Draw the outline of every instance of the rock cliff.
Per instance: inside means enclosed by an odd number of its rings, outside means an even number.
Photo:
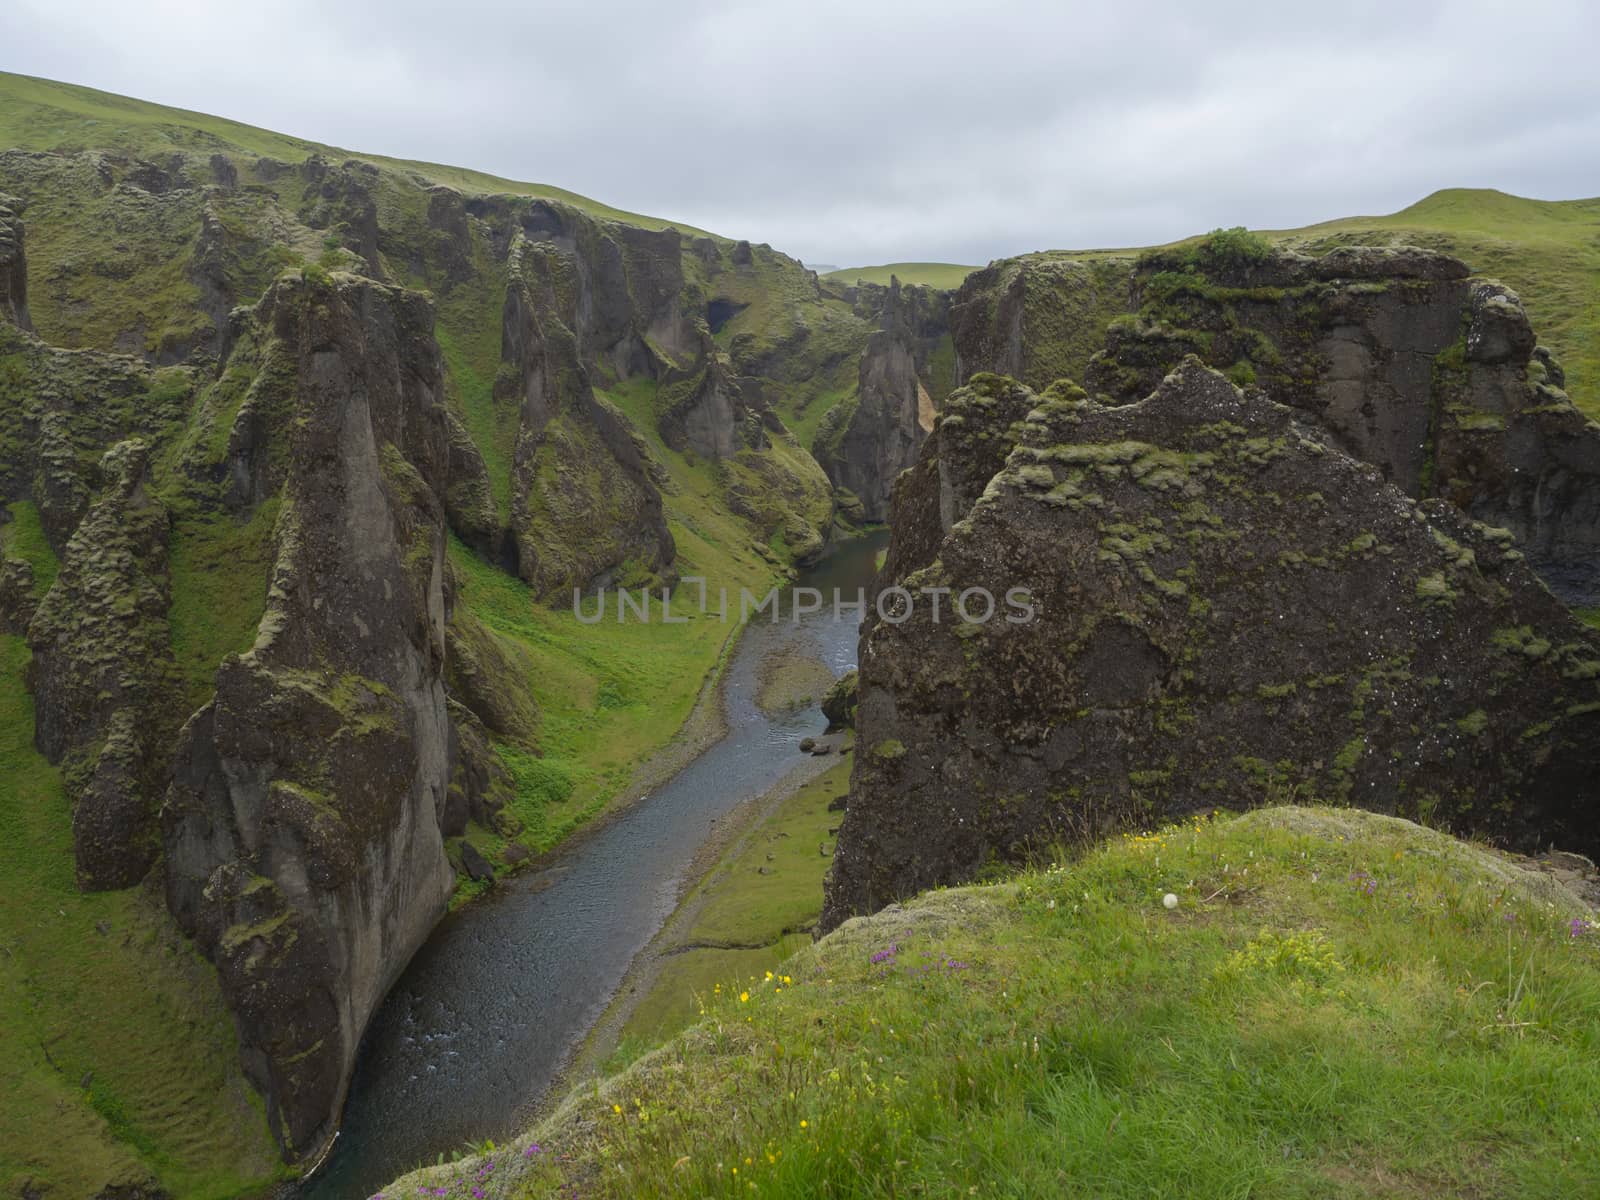
[[[924,287],[903,287],[893,279],[889,288],[867,285],[857,290],[855,309],[879,323],[879,331],[870,338],[861,357],[856,395],[830,411],[820,428],[812,450],[841,496],[844,508],[853,519],[880,522],[887,518],[894,479],[915,462],[922,443],[932,427],[937,403],[953,386],[953,359],[940,352],[948,346],[948,294]]]
[[[189,720],[179,740],[163,825],[169,908],[216,965],[237,1021],[246,1070],[265,1095],[274,1132],[295,1158],[313,1158],[336,1131],[345,1088],[365,1022],[442,912],[454,885],[441,830],[453,773],[453,733],[444,684],[448,606],[444,511],[448,446],[439,356],[431,335],[432,313],[422,297],[346,275],[326,280],[280,279],[251,315],[257,338],[294,363],[287,391],[286,462],[270,596],[254,647],[222,663],[213,699]]]
[[[1212,807],[1297,796],[1423,817],[1528,849],[1554,842],[1593,852],[1600,844],[1600,641],[1539,584],[1509,533],[1474,522],[1445,500],[1415,501],[1295,410],[1245,391],[1191,357],[1142,401],[1109,407],[1062,383],[1042,395],[989,375],[955,395],[917,470],[899,493],[892,525],[905,548],[883,576],[921,598],[906,620],[874,620],[863,637],[851,800],[827,887],[826,928],[932,885],[972,878],[990,860],[1014,861],[1031,849]],[[951,599],[977,588],[998,598],[1019,586],[1031,594],[1035,620],[966,623],[951,615]],[[947,589],[943,620],[935,620],[923,588]]]
[[[214,964],[238,1031],[243,1071],[265,1097],[269,1125],[289,1161],[313,1161],[336,1131],[355,1051],[373,1009],[446,907],[457,859],[492,875],[485,856],[449,838],[517,839],[534,804],[501,758],[535,759],[543,720],[534,657],[460,602],[462,570],[479,570],[476,596],[521,576],[537,599],[566,602],[570,589],[671,582],[679,568],[665,499],[687,474],[719,540],[776,568],[820,556],[834,523],[834,487],[790,427],[813,427],[853,387],[873,325],[781,253],[610,215],[579,199],[468,191],[315,148],[297,162],[231,151],[0,150],[0,503],[29,510],[60,569],[41,598],[30,561],[0,561],[0,628],[28,637],[37,742],[67,784],[78,882],[88,890],[160,881],[174,920]]]
[[[0,319],[29,330],[31,325],[27,304],[27,272],[24,242],[24,227],[17,213],[19,202],[11,197],[0,195]]]
[[[1600,427],[1581,416],[1562,390],[1563,376],[1552,356],[1541,350],[1518,295],[1498,283],[1472,277],[1464,263],[1445,255],[1407,248],[1348,247],[1314,258],[1281,251],[1256,257],[1157,255],[1145,259],[1136,278],[1142,305],[1137,316],[1113,323],[1106,349],[1091,362],[1084,378],[1089,391],[1123,401],[1142,395],[1186,353],[1196,353],[1237,380],[1313,417],[1341,448],[1375,465],[1411,497],[1445,497],[1474,518],[1512,531],[1532,564],[1558,594],[1575,605],[1600,601]]]
[[[656,333],[669,345],[681,335],[670,311],[682,282],[646,273],[637,284],[627,269],[631,259],[615,242],[598,235],[586,255],[579,252],[569,219],[550,205],[534,205],[512,244],[501,353],[511,370],[501,383],[502,397],[516,404],[520,414],[513,469],[512,527],[519,573],[542,595],[607,585],[626,564],[654,576],[670,569],[675,549],[662,512],[661,496],[647,469],[645,447],[615,408],[595,395],[589,371],[603,361],[648,372],[655,364],[647,334]],[[676,233],[647,236],[670,243],[662,259],[639,255],[647,266],[678,263]],[[632,307],[635,288],[642,297],[642,312]]]
[[[1241,231],[1224,231],[1191,246],[1132,257],[1070,258],[1042,254],[1003,262],[971,276],[951,307],[961,378],[980,370],[1008,374],[1040,391],[1060,377],[1079,380],[1090,393],[1122,403],[1142,398],[1188,353],[1318,421],[1341,448],[1373,463],[1414,498],[1443,497],[1487,524],[1511,529],[1542,578],[1570,604],[1600,601],[1600,430],[1568,401],[1559,364],[1539,346],[1518,295],[1492,280],[1474,278],[1464,263],[1446,254],[1409,247],[1340,247],[1318,257],[1274,247]]]

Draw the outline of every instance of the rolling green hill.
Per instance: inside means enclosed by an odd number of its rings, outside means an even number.
[[[66,83],[0,72],[0,147],[44,151],[115,150],[134,155],[149,156],[172,150],[233,152],[298,161],[313,153],[343,158],[356,156],[356,152],[243,124],[220,117],[162,105]],[[652,229],[676,228],[686,233],[705,233],[686,224],[624,211],[561,188],[543,184],[514,181],[466,168],[360,153],[365,161],[465,191],[542,197],[567,203],[595,216]]]
[[[957,288],[976,267],[954,264],[930,262],[900,262],[880,265],[838,269],[827,273],[823,278],[845,286],[861,283],[889,284],[891,277],[898,278],[902,284],[916,284],[949,290]]]

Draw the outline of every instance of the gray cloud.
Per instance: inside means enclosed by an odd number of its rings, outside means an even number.
[[[704,0],[573,5],[284,0],[267,7],[161,0],[141,6],[98,0],[13,0],[0,19],[7,68],[192,108],[371,153],[440,161],[562,186],[615,205],[773,244],[808,260],[850,264],[907,259],[977,261],[1039,247],[1149,244],[1232,223],[1272,228],[1400,207],[1441,186],[1487,186],[1551,199],[1600,194],[1600,76],[1592,69],[1600,16],[1591,2],[1342,3],[1311,15],[1294,5],[1245,3],[995,4],[853,0],[774,4]]]

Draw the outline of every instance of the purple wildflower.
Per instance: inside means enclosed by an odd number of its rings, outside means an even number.
[[[1569,927],[1570,936],[1576,938],[1591,931],[1593,928],[1589,922],[1580,917],[1574,917],[1571,921]]]

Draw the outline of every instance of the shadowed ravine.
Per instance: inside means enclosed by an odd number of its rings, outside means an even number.
[[[322,1171],[294,1193],[309,1200],[342,1200],[367,1195],[410,1168],[484,1138],[503,1138],[552,1083],[574,1045],[602,1014],[632,960],[671,914],[691,860],[721,819],[743,800],[770,787],[801,763],[795,742],[822,725],[815,706],[769,718],[755,703],[758,664],[770,649],[787,642],[812,647],[837,676],[855,663],[857,624],[851,612],[835,623],[830,609],[791,625],[786,602],[781,623],[751,622],[730,661],[723,690],[728,734],[682,771],[546,869],[527,874],[442,922],[387,996],[365,1035],[336,1147]],[[850,596],[869,583],[882,535],[850,542],[798,582],[830,596],[835,586]]]

